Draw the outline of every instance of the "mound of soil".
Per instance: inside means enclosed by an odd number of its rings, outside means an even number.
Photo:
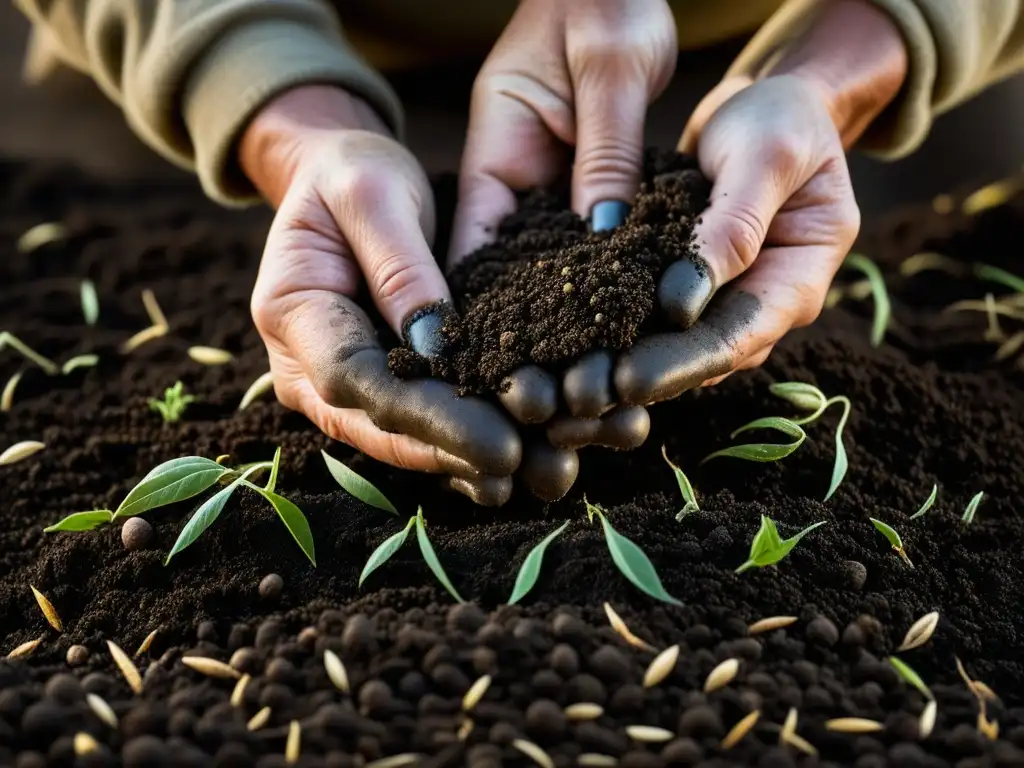
[[[692,156],[650,151],[645,155],[644,182],[625,224],[609,233],[588,233],[587,223],[570,210],[568,184],[557,191],[534,191],[524,196],[519,210],[500,224],[495,242],[466,257],[453,271],[449,282],[456,308],[441,328],[448,355],[429,360],[402,346],[390,354],[391,371],[405,378],[429,374],[458,384],[463,392],[479,393],[498,390],[504,377],[523,364],[534,363],[555,372],[593,348],[627,349],[638,336],[670,327],[654,312],[656,284],[669,263],[696,255],[692,229],[708,203],[710,187]]]
[[[1011,766],[1024,764],[1024,662],[1019,649],[1024,603],[1024,525],[1016,507],[1024,491],[1024,374],[1013,359],[995,363],[983,313],[943,313],[953,300],[981,297],[994,286],[937,271],[902,277],[897,262],[922,249],[1013,269],[1024,240],[1024,197],[973,218],[908,210],[870,229],[859,247],[882,262],[893,299],[894,323],[880,349],[869,346],[871,301],[844,300],[812,326],[787,338],[763,369],[653,408],[649,442],[631,454],[585,449],[578,483],[564,500],[547,506],[523,494],[495,511],[439,491],[435,479],[384,468],[323,437],[306,420],[265,398],[238,412],[240,395],[266,368],[266,356],[246,309],[269,216],[220,212],[191,189],[102,186],[67,169],[0,165],[0,327],[59,363],[82,352],[99,354],[100,365],[53,378],[26,366],[9,411],[0,413],[1,448],[25,439],[45,442],[45,450],[0,470],[0,651],[41,639],[30,655],[0,662],[0,765],[285,766],[290,732],[300,765],[353,767],[409,753],[383,765],[536,765],[524,741],[537,745],[557,768],[578,764],[657,768],[664,765]],[[306,512],[316,543],[318,567],[310,565],[265,502],[241,490],[202,538],[164,567],[163,558],[199,500],[148,512],[157,535],[150,548],[128,553],[115,526],[84,533],[43,534],[42,529],[72,511],[114,507],[150,468],[175,456],[230,454],[232,463],[269,459],[277,445],[284,450],[278,490]],[[808,442],[781,463],[698,462],[751,418],[789,412],[767,386],[785,380],[809,381],[854,403],[845,435],[850,471],[831,501],[822,503],[834,457],[835,411],[808,427]],[[583,494],[649,555],[667,589],[683,607],[657,603],[637,591],[612,564],[599,526],[587,524]],[[422,503],[437,554],[468,605],[457,607],[433,578],[412,540],[357,589],[366,557]],[[899,678],[887,660],[914,621],[932,610],[942,618],[928,643],[901,654],[935,693],[938,715],[931,735],[918,732],[925,697]],[[778,522],[783,535],[824,520],[779,566],[735,574],[763,513]],[[384,490],[403,514],[400,520],[361,504],[336,486],[318,454],[323,447]],[[607,623],[602,603],[613,604],[635,634],[658,650],[679,644],[679,659],[660,684],[642,686],[651,653],[626,643]],[[536,542],[567,519],[570,525],[548,550],[539,582],[522,606],[505,606],[520,563]],[[170,320],[171,333],[122,356],[117,346],[149,323],[139,298],[151,287]],[[986,706],[1000,733],[993,741],[977,731],[978,705],[956,672],[956,657],[1001,697]],[[198,398],[179,423],[164,424],[145,402],[179,379]],[[18,235],[41,221],[64,221],[69,235],[26,256],[13,249]],[[680,493],[660,454],[662,444],[695,484],[701,511],[677,522]],[[183,654],[215,657],[252,677],[232,703],[236,679],[205,676],[180,662]],[[107,640],[131,653],[155,630],[150,647],[134,657],[145,682],[135,696],[110,657]],[[196,343],[225,348],[236,356],[227,366],[202,366],[185,354]],[[86,276],[99,288],[100,322],[86,326],[77,295]],[[719,691],[702,690],[708,672],[725,659],[739,659],[738,675]],[[816,758],[778,740],[791,707],[799,713],[796,732],[818,751]],[[881,730],[863,734],[833,732],[824,723],[840,716],[877,720]],[[898,528],[914,569],[895,555],[868,517]],[[577,218],[551,211],[552,239],[583,236]],[[757,709],[754,728],[730,750],[721,743],[729,728]],[[748,623],[778,614],[797,618],[784,628],[751,637]],[[62,633],[49,628],[29,585],[47,595],[63,622]],[[341,691],[324,670],[324,651],[337,653],[349,679]],[[463,696],[483,674],[492,678],[481,701],[465,713]],[[602,707],[594,720],[573,720],[562,708],[581,701]],[[0,353],[0,381],[25,366],[9,348]],[[272,571],[284,578],[281,593],[261,598],[258,585]],[[971,526],[959,519],[968,500],[981,489],[986,495]],[[909,521],[935,483],[939,501],[925,517]],[[89,692],[110,703],[117,727],[97,715]],[[65,661],[73,644],[85,645],[87,660]],[[444,184],[438,209],[451,210],[451,183]],[[665,729],[645,736],[636,725]]]

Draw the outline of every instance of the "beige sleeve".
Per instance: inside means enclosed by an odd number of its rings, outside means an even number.
[[[910,154],[923,142],[935,117],[965,101],[999,80],[1024,70],[1024,0],[870,0],[888,13],[901,30],[909,55],[908,77],[895,103],[889,107],[860,140],[859,147],[881,158],[894,159]],[[731,67],[729,74],[755,75],[812,22],[815,13],[826,0],[789,0],[758,32]]]
[[[238,165],[235,150],[241,132],[257,109],[281,91],[300,83],[336,84],[368,101],[397,134],[401,134],[402,109],[388,83],[362,60],[344,40],[335,12],[324,0],[15,0],[15,4],[38,26],[46,29],[65,62],[91,76],[108,96],[122,107],[129,124],[146,143],[179,166],[196,170],[207,195],[226,205],[242,205],[259,199]]]

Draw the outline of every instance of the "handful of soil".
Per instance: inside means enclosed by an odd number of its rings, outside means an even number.
[[[639,335],[669,328],[655,308],[657,282],[670,263],[696,255],[692,232],[708,202],[711,187],[692,156],[649,151],[645,155],[644,181],[625,224],[608,233],[589,233],[586,222],[569,209],[569,188],[530,191],[521,199],[519,210],[501,222],[495,242],[472,253],[448,277],[456,309],[446,318],[442,330],[448,352],[444,359],[428,360],[405,346],[392,350],[388,359],[393,373],[402,378],[432,376],[457,384],[464,395],[498,391],[505,376],[524,364],[532,363],[556,372],[592,349],[622,350],[629,347]]]

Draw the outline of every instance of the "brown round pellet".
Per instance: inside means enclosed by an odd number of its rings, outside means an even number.
[[[154,530],[151,524],[141,517],[132,517],[127,520],[122,527],[121,532],[122,542],[126,550],[133,551],[145,548],[153,541],[154,535]]]
[[[88,661],[90,654],[89,650],[84,645],[72,645],[67,649],[66,660],[68,665],[73,667],[83,665]]]
[[[284,584],[283,578],[274,572],[264,577],[259,585],[259,593],[261,598],[270,601],[278,600],[283,592]]]

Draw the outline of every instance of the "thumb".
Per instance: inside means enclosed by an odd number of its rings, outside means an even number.
[[[746,75],[737,75],[727,77],[718,83],[699,103],[691,116],[677,145],[677,150],[682,153],[691,154],[696,154],[700,135],[704,127],[710,119],[725,102],[752,84],[753,79]]]

